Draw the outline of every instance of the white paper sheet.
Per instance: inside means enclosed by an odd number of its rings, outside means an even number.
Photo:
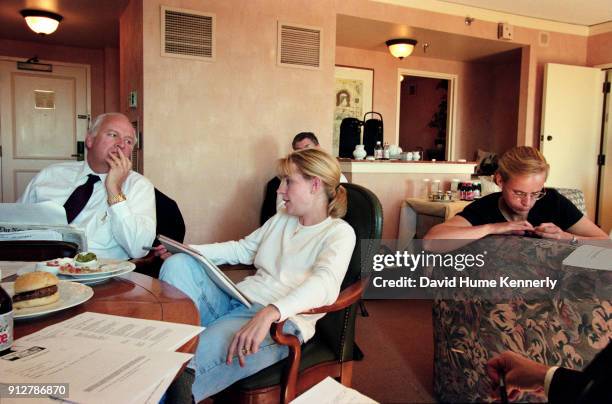
[[[325,404],[377,404],[377,402],[357,391],[347,387],[339,383],[331,377],[327,377],[322,381],[296,398],[290,403],[295,404],[312,404],[310,403]]]
[[[0,261],[0,280],[4,279],[16,274],[22,268],[31,268],[32,271],[35,268],[36,264],[35,262],[15,261]]]
[[[563,265],[584,268],[588,268],[600,270],[612,270],[612,248],[607,248],[591,245],[581,245],[563,260]]]
[[[104,344],[84,344],[77,338],[52,339],[43,344],[35,344],[42,349],[35,353],[12,360],[6,360],[33,346],[20,340],[13,345],[13,353],[1,357],[0,379],[5,383],[69,383],[69,401],[80,403],[144,403],[152,391],[151,386],[155,386],[175,375],[180,366],[191,359],[192,355],[174,352],[162,352],[118,346],[110,348]],[[8,400],[3,398],[2,403],[24,403],[23,399]]]
[[[89,312],[85,312],[66,320],[43,329],[18,340],[27,344],[45,343],[43,342],[54,339],[60,340],[68,338],[73,338],[81,341],[81,344],[91,344],[104,342],[119,346],[127,346],[133,348],[145,348],[149,350],[166,351],[174,351],[203,331],[203,327],[190,325],[125,317]]]

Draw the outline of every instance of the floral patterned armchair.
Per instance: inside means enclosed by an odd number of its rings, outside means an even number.
[[[544,293],[534,297],[517,292],[508,297],[492,298],[461,290],[453,299],[435,299],[433,311],[434,333],[434,390],[439,402],[489,402],[491,391],[485,365],[489,359],[505,350],[511,350],[543,363],[581,370],[612,337],[612,273],[597,272],[606,282],[591,279],[582,272],[573,272],[562,267],[562,262],[576,247],[568,244],[541,239],[502,236],[489,238],[494,244],[497,263],[506,268],[511,268],[517,276],[527,278],[549,274],[564,277],[565,290],[557,295]],[[546,398],[541,394],[523,392],[518,401],[541,402]]]

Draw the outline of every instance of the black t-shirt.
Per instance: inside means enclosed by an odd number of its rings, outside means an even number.
[[[547,188],[545,196],[536,202],[528,214],[527,220],[534,226],[538,226],[542,223],[550,222],[555,224],[564,231],[579,221],[583,215],[581,211],[570,201],[556,190],[551,188]],[[498,202],[502,192],[496,192],[477,200],[465,207],[463,211],[457,214],[467,220],[474,226],[492,223],[497,223],[506,221],[499,208]]]

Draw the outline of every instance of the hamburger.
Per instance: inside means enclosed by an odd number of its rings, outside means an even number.
[[[19,276],[15,281],[14,285],[13,308],[18,309],[47,305],[58,301],[60,296],[58,288],[59,280],[55,275],[47,272],[32,272]]]

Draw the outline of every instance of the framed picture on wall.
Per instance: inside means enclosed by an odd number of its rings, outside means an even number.
[[[332,146],[334,155],[338,155],[340,129],[340,125],[343,119],[348,117],[352,117],[362,120],[365,113],[372,110],[373,86],[374,70],[372,69],[343,66],[336,66],[335,69],[334,113],[333,138]]]

